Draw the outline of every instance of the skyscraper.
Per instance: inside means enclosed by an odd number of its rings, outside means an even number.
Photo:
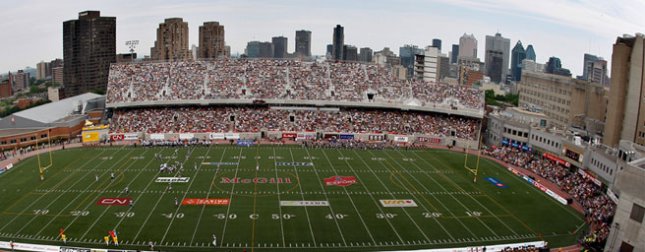
[[[246,52],[247,57],[252,58],[269,58],[273,57],[273,44],[270,42],[251,41],[247,43]]]
[[[529,44],[526,49],[526,59],[533,60],[531,61],[536,61],[536,54],[532,45],[530,44]]]
[[[424,52],[423,48],[419,48],[415,45],[403,45],[405,46],[399,48],[399,55],[401,63],[402,66],[406,68],[407,72],[407,77],[408,79],[412,77],[414,72],[414,67],[415,55],[418,54],[423,54]]]
[[[157,38],[154,44],[155,46],[151,48],[151,58],[154,60],[183,60],[191,58],[188,41],[189,35],[189,31],[187,22],[184,22],[182,18],[169,18],[159,25],[157,32]]]
[[[432,40],[432,46],[437,48],[439,49],[439,53],[440,51],[441,53],[442,43],[441,39],[438,39],[436,38]]]
[[[63,22],[63,76],[65,91],[66,95],[71,97],[80,94],[91,91],[105,92],[107,85],[110,64],[116,62],[116,17],[104,17],[100,16],[100,11],[85,11],[79,13],[79,18],[76,20],[71,20]]]
[[[588,80],[588,68],[591,63],[599,59],[599,57],[598,56],[586,53],[585,53],[583,57],[583,72],[582,79],[584,80]]]
[[[273,58],[285,58],[287,57],[288,47],[288,40],[287,38],[283,36],[278,36],[280,37],[274,37],[272,38],[273,52]]]
[[[477,58],[477,41],[473,34],[469,35],[464,33],[464,34],[461,38],[460,36],[459,47],[459,51],[458,58],[467,58],[472,59]]]
[[[295,52],[296,56],[301,57],[311,57],[311,31],[305,30],[298,30],[297,32],[296,30]]]
[[[216,58],[228,56],[226,51],[225,44],[225,33],[224,26],[219,24],[218,22],[204,22],[202,26],[199,27],[199,45],[197,49],[197,58]],[[186,31],[186,35],[188,34]]]
[[[450,64],[457,64],[458,57],[459,53],[459,45],[457,44],[453,44],[452,46],[452,50],[450,56]]]
[[[344,45],[343,48],[343,57],[342,59],[346,61],[357,61],[358,59],[358,51],[356,47],[351,45]]]
[[[601,84],[607,86],[609,81],[609,79],[607,75],[607,61],[601,58],[599,58],[599,59],[590,63],[587,67],[588,76],[587,80],[592,82]]]
[[[47,78],[52,76],[47,74],[52,72],[51,71],[50,68],[50,64],[51,63],[42,61],[37,64],[37,70],[36,79],[38,80],[42,80]]]
[[[556,57],[550,57],[549,60],[546,65],[545,70],[546,73],[565,76],[571,76],[570,70],[562,67],[562,65],[560,59]]]
[[[488,35],[486,36],[485,53],[485,60],[486,70],[485,74],[489,76],[493,82],[498,83],[506,79],[506,75],[508,74],[509,63],[510,39],[502,37],[501,33],[497,33],[493,36]]]
[[[331,56],[329,57],[327,58],[329,59],[333,58],[333,45],[331,44],[327,44],[326,47],[326,55]]]
[[[514,81],[519,81],[521,80],[522,68],[522,62],[526,57],[526,53],[521,41],[518,40],[511,53],[511,72]]]
[[[636,143],[640,145],[645,145],[645,103],[642,102],[645,98],[643,91],[645,87],[644,79],[645,75],[645,58],[643,54],[645,50],[645,35],[641,34],[636,34],[636,36],[630,36],[618,37],[613,47],[611,71],[612,75],[607,108],[605,125],[603,137],[603,143],[609,146],[617,146],[620,140],[628,140]]]
[[[333,49],[332,53],[333,59],[338,60],[342,60],[343,58],[344,34],[344,27],[338,25],[334,28],[333,39]]]
[[[372,62],[373,51],[372,49],[368,47],[363,47],[365,48],[360,48],[359,53],[359,61],[364,62]]]

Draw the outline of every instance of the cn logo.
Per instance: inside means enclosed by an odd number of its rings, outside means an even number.
[[[115,134],[117,135],[111,135],[110,138],[112,141],[120,141],[124,140],[124,135],[122,134]]]
[[[97,205],[116,206],[127,206],[131,200],[131,198],[100,198],[98,202],[97,201]]]

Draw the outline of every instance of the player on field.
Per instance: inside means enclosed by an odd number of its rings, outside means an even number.
[[[99,180],[99,176],[97,173],[95,176],[95,181],[98,182]]]
[[[129,189],[127,185],[124,190],[124,192],[127,196],[129,193]]]
[[[116,179],[115,178],[115,176],[114,172],[110,172],[112,173],[110,175],[112,180]]]
[[[175,197],[175,206],[178,206],[179,204],[178,199],[179,198]]]

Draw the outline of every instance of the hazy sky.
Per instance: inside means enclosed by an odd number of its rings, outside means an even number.
[[[430,44],[433,38],[440,38],[443,43],[442,53],[448,53],[452,44],[457,44],[460,36],[465,33],[473,33],[478,41],[478,56],[483,60],[485,36],[500,32],[503,36],[511,39],[511,49],[519,39],[524,45],[533,44],[539,62],[545,63],[551,55],[560,57],[564,67],[571,69],[574,75],[581,75],[583,53],[589,52],[610,59],[612,45],[618,35],[645,32],[645,19],[641,13],[645,8],[645,2],[641,0],[527,0],[372,0],[354,1],[350,0],[262,1],[245,0],[227,1],[205,1],[185,0],[179,1],[141,0],[131,1],[113,0],[95,1],[91,0],[71,1],[2,0],[0,4],[0,30],[4,31],[0,44],[0,73],[21,69],[27,66],[35,67],[36,63],[62,57],[62,22],[78,18],[78,13],[87,10],[100,10],[103,16],[115,16],[117,20],[117,53],[128,52],[125,41],[135,39],[141,41],[136,51],[140,55],[149,55],[159,23],[170,17],[181,17],[189,23],[190,44],[198,44],[198,28],[204,21],[218,21],[225,26],[226,43],[231,46],[232,53],[243,52],[247,42],[252,40],[269,41],[272,36],[286,36],[289,40],[289,53],[294,51],[295,30],[304,29],[312,31],[312,54],[324,54],[326,45],[331,43],[334,25],[339,24],[345,27],[345,43],[361,47],[370,47],[376,51],[388,46],[398,54],[398,48],[406,43],[423,47]]]

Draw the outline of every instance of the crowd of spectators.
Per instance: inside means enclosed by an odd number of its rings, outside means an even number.
[[[274,99],[335,101],[348,102],[378,102],[396,104],[416,104],[426,106],[449,105],[456,108],[482,109],[484,104],[483,94],[480,90],[441,83],[433,83],[418,81],[397,80],[388,69],[376,65],[351,62],[336,63],[332,62],[305,62],[289,60],[255,59],[220,59],[212,61],[184,61],[111,64],[108,82],[107,103],[115,103],[225,99],[268,100]]]
[[[602,248],[609,234],[610,225],[616,210],[616,204],[604,193],[600,187],[577,172],[562,166],[553,161],[529,152],[524,152],[518,149],[509,147],[500,147],[498,148],[488,148],[484,153],[497,159],[516,166],[529,170],[543,178],[548,180],[554,183],[580,203],[584,209],[585,220],[590,226],[590,231],[581,241],[581,245],[598,248]]]
[[[365,132],[394,132],[402,134],[422,133],[438,136],[455,136],[459,138],[472,140],[476,139],[479,120],[456,116],[419,112],[352,109],[342,109],[335,111],[323,111],[313,108],[304,110],[276,109],[261,107],[222,107],[210,106],[208,107],[180,107],[124,109],[115,111],[110,124],[111,132],[120,133],[134,132],[153,133],[193,133],[216,132],[248,132],[271,131],[303,131],[348,132],[356,133]]]

